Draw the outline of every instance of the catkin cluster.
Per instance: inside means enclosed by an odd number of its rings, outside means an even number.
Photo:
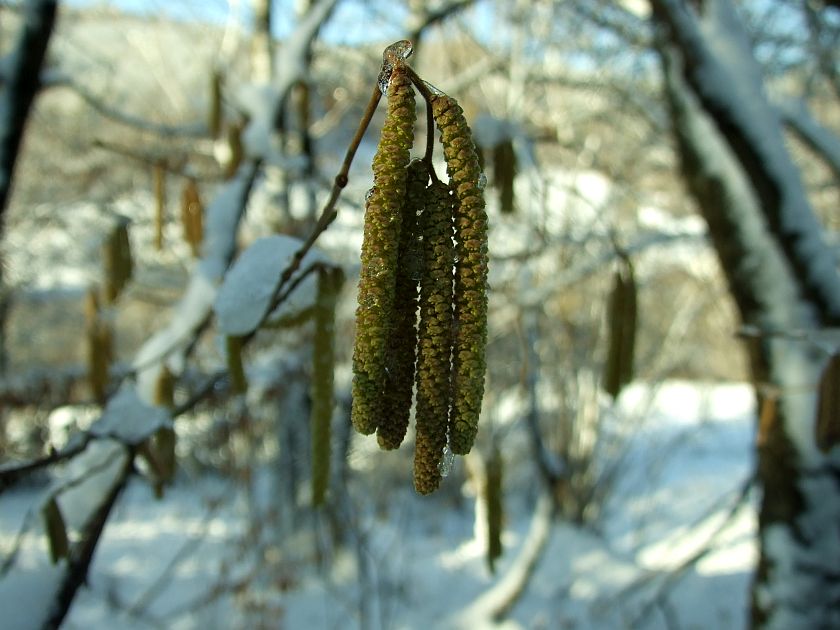
[[[381,448],[396,449],[405,437],[411,411],[412,393],[416,392],[414,482],[416,491],[426,495],[440,486],[442,458],[447,446],[456,454],[468,454],[475,438],[483,394],[487,329],[487,219],[484,207],[482,175],[471,133],[457,102],[449,96],[422,90],[439,130],[449,182],[440,182],[431,168],[431,157],[409,161],[415,118],[413,82],[418,78],[396,57],[386,59],[391,78],[380,76],[380,85],[387,85],[388,109],[374,163],[374,186],[367,198],[362,252],[353,364],[352,423],[361,434],[376,433]]]

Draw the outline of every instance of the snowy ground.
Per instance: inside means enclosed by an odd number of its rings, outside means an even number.
[[[509,569],[527,535],[533,501],[509,495],[504,555],[495,578],[487,571],[482,542],[474,536],[470,501],[454,506],[445,496],[421,500],[407,486],[398,495],[399,505],[387,513],[358,511],[369,561],[362,581],[353,551],[336,551],[323,570],[315,569],[312,540],[300,539],[300,553],[289,552],[295,545],[257,547],[248,526],[246,497],[227,481],[185,477],[158,502],[147,484],[136,478],[124,493],[106,529],[91,570],[89,587],[80,590],[64,628],[224,628],[269,627],[308,628],[398,628],[475,627],[476,619],[462,612]],[[738,628],[744,625],[749,577],[754,561],[754,514],[750,500],[732,512],[740,488],[751,471],[752,398],[747,385],[701,386],[673,381],[659,388],[649,422],[633,436],[626,467],[596,535],[562,524],[553,525],[550,541],[525,594],[509,614],[505,628]],[[36,487],[5,492],[0,503],[0,549],[4,558],[12,547],[23,516],[40,493]],[[621,398],[625,408],[642,403],[648,390],[636,385]],[[28,627],[15,622],[0,580],[4,628]],[[261,565],[274,567],[269,578],[247,574],[255,555],[261,555]],[[710,551],[683,574],[670,571],[707,546]],[[248,587],[236,589],[237,580]]]

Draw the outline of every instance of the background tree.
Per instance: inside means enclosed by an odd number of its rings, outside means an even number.
[[[828,430],[832,438],[821,436],[822,426],[837,427],[837,408],[820,406],[820,379],[834,377],[826,368],[838,348],[830,333],[840,323],[840,283],[836,255],[829,247],[783,136],[782,121],[770,102],[741,18],[728,0],[708,0],[693,8],[681,2],[653,2],[656,20],[663,29],[661,51],[676,145],[685,181],[707,223],[743,323],[761,414],[757,438],[757,477],[763,491],[759,515],[760,558],[753,587],[751,623],[753,627],[830,627],[840,622],[837,606],[837,539],[840,532],[840,497],[837,492],[836,428]],[[803,2],[803,10],[813,20],[821,21],[812,5]],[[833,390],[839,384],[832,380],[824,386]]]

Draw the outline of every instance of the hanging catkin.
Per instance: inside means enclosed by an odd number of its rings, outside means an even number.
[[[331,422],[334,404],[335,322],[335,311],[339,293],[343,280],[343,274],[340,268],[320,268],[318,279],[318,291],[316,300],[314,317],[315,325],[313,344],[311,398],[312,486],[312,503],[316,506],[323,504],[329,484],[331,443]]]
[[[499,190],[500,212],[504,214],[511,214],[514,209],[514,183],[517,167],[515,151],[511,137],[504,140],[493,148],[493,168],[494,184]]]
[[[129,222],[122,217],[116,223],[107,237],[103,240],[102,251],[102,257],[104,281],[104,296],[106,304],[113,304],[130,280],[133,274],[133,263],[128,228]]]
[[[420,317],[418,337],[417,372],[416,376],[417,396],[415,413],[416,433],[414,468],[414,484],[417,493],[428,494],[439,486],[441,475],[439,468],[447,438],[451,398],[451,353],[453,338],[453,274],[454,256],[452,214],[454,199],[448,186],[437,181],[429,188],[426,206],[420,220],[422,234],[423,268],[420,287]]]
[[[210,136],[214,138],[218,138],[222,128],[222,98],[223,78],[220,70],[214,68],[210,74],[210,80],[208,106],[208,118],[207,123]]]
[[[99,302],[95,290],[90,289],[86,295],[85,312],[86,316],[87,372],[88,382],[94,399],[100,402],[105,402],[110,378],[110,366],[113,360],[113,337],[111,325],[100,309]]]
[[[242,359],[243,338],[239,336],[225,336],[226,350],[226,358],[230,382],[231,390],[234,394],[244,394],[247,390],[247,380]]]
[[[633,372],[637,318],[637,291],[632,264],[628,259],[624,258],[619,268],[615,273],[608,306],[608,325],[609,329],[608,354],[604,369],[603,383],[605,391],[615,399],[620,392],[633,378]]]
[[[426,164],[421,160],[414,160],[408,166],[405,198],[403,203],[395,287],[393,322],[388,350],[389,365],[384,393],[384,407],[389,411],[381,417],[377,431],[378,444],[385,449],[397,449],[404,439],[409,421],[415,372],[415,363],[417,340],[417,315],[420,244],[418,237],[418,214],[424,210],[426,184],[429,178]]]
[[[50,497],[45,503],[41,509],[41,513],[50,553],[50,557],[53,564],[64,558],[68,558],[70,547],[65,521],[57,501],[55,497]]]
[[[433,115],[441,136],[449,178],[456,197],[454,220],[456,250],[454,308],[455,330],[453,349],[453,399],[450,429],[450,445],[454,453],[464,455],[470,451],[476,435],[484,389],[485,351],[487,336],[487,283],[488,265],[487,220],[483,195],[482,175],[472,137],[461,108],[453,98],[441,94],[432,103]]]
[[[155,226],[154,241],[155,249],[159,251],[163,250],[164,236],[164,229],[166,221],[165,211],[166,209],[166,165],[162,160],[155,163],[153,167],[153,188],[155,203],[154,228]]]
[[[415,116],[414,94],[409,77],[402,66],[395,65],[387,91],[388,106],[379,144],[373,163],[374,185],[366,204],[365,221],[361,260],[353,365],[353,397],[351,417],[356,430],[364,434],[369,434],[376,430],[384,416],[390,412],[383,404],[383,394],[386,384],[387,358],[387,345],[392,331],[395,282],[402,207],[405,194],[406,170],[412,145]]]
[[[503,495],[502,491],[503,481],[503,462],[500,451],[495,445],[486,464],[485,497],[487,509],[487,533],[488,537],[487,556],[488,566],[491,572],[495,572],[495,561],[501,556],[503,551],[501,538],[503,519]]]
[[[197,183],[195,179],[189,177],[184,184],[181,201],[181,220],[184,239],[190,246],[192,255],[196,258],[200,256],[200,250],[203,237],[203,221],[204,209],[201,201]]]
[[[817,417],[815,434],[817,447],[823,452],[828,452],[832,447],[840,442],[840,354],[835,354],[829,361],[822,375],[818,391]]]

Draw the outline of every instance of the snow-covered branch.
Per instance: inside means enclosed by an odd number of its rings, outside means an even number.
[[[732,294],[741,312],[742,319],[765,330],[810,327],[816,323],[807,308],[799,307],[796,283],[763,219],[756,197],[739,163],[682,78],[678,56],[664,51],[666,96],[671,108],[671,117],[678,155],[687,185],[709,227],[709,235],[716,247]]]
[[[674,0],[653,0],[654,7],[661,20],[669,25],[671,36],[682,54],[686,78],[702,104],[733,151],[748,177],[776,239],[800,281],[803,295],[819,309],[827,324],[840,322],[840,276],[837,272],[835,257],[825,241],[797,170],[786,148],[778,115],[768,101],[763,88],[760,71],[753,57],[746,34],[729,0],[707,0],[701,17],[687,3]]]
[[[223,185],[206,211],[202,258],[196,264],[183,297],[175,307],[169,323],[144,344],[135,358],[136,385],[125,384],[109,402],[100,418],[86,435],[82,451],[75,450],[67,466],[81,477],[99,481],[83,484],[84,493],[78,488],[70,488],[58,496],[59,506],[51,511],[76,532],[66,558],[59,558],[55,564],[47,557],[46,545],[41,546],[43,559],[38,567],[17,567],[0,582],[0,597],[5,611],[15,609],[25,627],[57,627],[64,618],[79,586],[85,581],[90,562],[112,508],[129,475],[137,448],[162,428],[171,427],[171,414],[153,404],[155,386],[165,364],[176,374],[182,372],[185,356],[210,318],[216,295],[235,253],[238,228],[262,162],[262,155],[256,151],[242,164],[234,177]],[[290,89],[306,72],[305,55],[315,35],[335,4],[335,0],[321,0],[307,15],[284,49],[278,64],[279,76],[264,118],[253,121],[252,126],[274,123],[273,115]],[[62,523],[58,524],[54,521],[45,525],[57,529],[59,539],[68,539]],[[103,473],[92,459],[100,460],[105,453],[109,469]],[[44,467],[58,460],[59,455],[34,463]],[[295,270],[302,259],[293,255],[287,266]],[[37,581],[39,589],[21,597]],[[62,496],[73,494],[72,500],[62,501]]]

